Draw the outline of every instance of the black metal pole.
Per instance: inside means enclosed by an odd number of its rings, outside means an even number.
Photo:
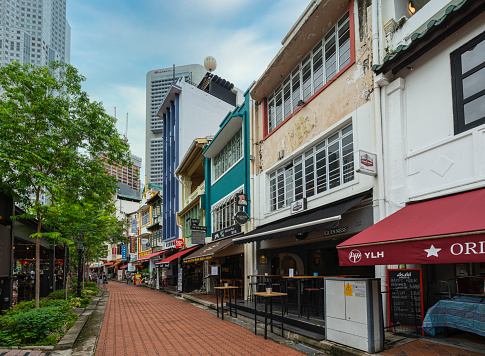
[[[81,289],[82,271],[82,249],[78,249],[78,271],[77,290],[77,297],[80,298],[81,298]]]

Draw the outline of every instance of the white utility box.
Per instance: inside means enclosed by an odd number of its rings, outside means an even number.
[[[380,279],[374,278],[325,278],[325,334],[326,340],[349,346],[370,353],[376,353],[383,350],[384,342],[384,329],[382,311],[382,303],[380,287]]]

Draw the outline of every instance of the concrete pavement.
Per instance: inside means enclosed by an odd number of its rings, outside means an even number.
[[[140,287],[118,283],[110,283],[108,287],[110,294],[109,300],[96,350],[95,356],[121,356],[194,355],[303,355],[293,349],[257,335],[250,331],[227,320],[221,320],[211,313],[198,307],[161,292]]]

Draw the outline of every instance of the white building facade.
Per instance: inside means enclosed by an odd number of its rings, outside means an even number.
[[[174,77],[176,81],[182,78],[188,82],[199,83],[206,72],[203,66],[198,64],[179,66],[175,67],[175,76],[174,73],[174,68],[169,68],[153,70],[148,72],[146,78],[146,155],[146,166],[145,170],[146,180],[146,184],[151,183],[161,185],[162,181],[162,135],[163,131],[161,118],[156,115],[167,93],[174,82]]]

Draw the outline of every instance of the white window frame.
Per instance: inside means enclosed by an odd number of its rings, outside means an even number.
[[[236,194],[240,194],[244,193],[244,185],[242,185],[218,201],[211,206],[211,215],[212,225],[211,229],[213,233],[236,224],[234,217],[235,213],[238,211],[238,207],[236,205]]]
[[[293,201],[311,197],[323,194],[330,190],[341,186],[355,179],[354,164],[354,149],[355,141],[352,121],[338,130],[333,132],[294,158],[286,164],[268,173],[268,192],[269,212],[274,212],[285,207],[290,205]],[[338,144],[338,149],[335,151],[338,156],[338,168],[332,169],[337,173],[334,178],[331,176],[329,159],[330,159],[329,148]],[[301,185],[296,182],[296,173],[295,169],[301,165]],[[318,176],[318,171],[323,168],[316,165],[324,160],[324,174]],[[317,159],[318,155],[324,153],[323,158]],[[307,182],[313,182],[311,187],[307,186]],[[313,167],[308,173],[307,168],[313,166]],[[301,193],[296,194],[298,189],[301,189]],[[318,184],[319,180],[321,183],[323,177],[323,183]],[[310,163],[309,158],[313,158]],[[333,186],[332,181],[336,183]],[[352,139],[348,142],[349,137]]]
[[[242,126],[238,130],[217,154],[211,159],[212,171],[212,175],[214,178],[211,185],[213,185],[235,166],[244,158],[244,131]],[[232,142],[235,137],[241,131],[240,138],[239,153],[237,150],[237,142],[234,142],[234,146],[233,146],[236,150],[236,155],[233,159],[229,159],[228,155],[229,149],[228,147],[233,145]],[[220,161],[223,167],[218,167],[218,163],[220,163],[216,160],[221,154],[223,152],[223,161]],[[233,154],[232,149],[231,151],[231,157]]]
[[[350,13],[348,10],[335,24],[304,58],[268,97],[267,104],[267,124],[268,134],[273,131],[298,108],[297,103],[301,100],[307,101],[313,95],[342,71],[351,61],[350,17]],[[326,73],[327,69],[325,45],[330,43],[335,39],[335,71],[330,74]],[[314,58],[321,53],[322,63],[322,85],[315,86],[315,78]],[[310,77],[308,79],[309,84],[305,85],[306,93],[304,89],[303,76],[303,69],[309,64]],[[289,105],[285,105],[285,90],[289,86]],[[347,39],[341,43],[341,38],[345,36]],[[281,102],[281,106],[276,106],[277,102]],[[345,57],[341,58],[344,53]],[[277,114],[281,111],[281,115]]]

